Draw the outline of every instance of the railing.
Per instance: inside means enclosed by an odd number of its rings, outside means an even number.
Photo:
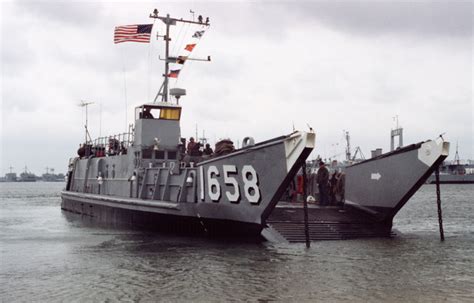
[[[133,145],[134,139],[134,135],[132,127],[130,127],[129,132],[127,132],[109,136],[99,137],[91,141],[84,145],[82,145],[78,152],[80,157],[88,157],[92,155],[98,157],[126,154],[129,147]]]

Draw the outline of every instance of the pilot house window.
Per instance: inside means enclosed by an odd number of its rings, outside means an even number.
[[[160,112],[160,116],[159,117],[160,119],[173,120],[179,120],[180,118],[180,112],[181,112],[180,108],[162,108]]]

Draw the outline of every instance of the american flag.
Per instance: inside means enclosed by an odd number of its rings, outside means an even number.
[[[125,42],[134,42],[149,43],[153,24],[142,24],[140,25],[131,25],[119,26],[115,27],[114,36],[114,44]]]

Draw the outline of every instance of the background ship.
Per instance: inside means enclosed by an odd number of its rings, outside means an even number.
[[[468,163],[461,163],[458,151],[458,146],[457,144],[454,160],[449,162],[445,160],[440,167],[439,182],[442,184],[474,184],[474,164],[470,163],[472,161],[468,161]],[[432,184],[436,184],[436,178],[434,174],[428,178],[427,183]]]
[[[0,182],[17,182],[18,178],[17,179],[17,174],[13,172],[13,168],[11,165],[9,168],[9,173],[6,173],[4,177],[0,178]]]
[[[65,180],[65,175],[61,173],[57,174],[54,173],[55,169],[46,167],[46,173],[41,176],[41,180],[47,182],[64,182]]]
[[[35,182],[37,181],[37,177],[32,173],[29,171],[28,170],[27,166],[25,166],[24,170],[25,171],[20,174],[20,178],[17,180],[20,182]]]

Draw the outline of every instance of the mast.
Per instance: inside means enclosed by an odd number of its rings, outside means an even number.
[[[396,121],[396,128],[391,130],[391,151],[395,150],[395,137],[398,136],[399,141],[397,149],[403,146],[403,128],[400,126],[399,125],[398,115],[392,118]]]
[[[163,102],[167,102],[168,100],[168,88],[169,76],[168,78],[169,72],[169,45],[170,37],[169,39],[170,19],[170,15],[168,14],[165,22],[166,26],[166,33],[165,42],[166,40],[165,47],[165,59],[166,57],[165,64],[165,72],[164,89]]]
[[[458,151],[458,141],[456,144],[456,151],[454,159],[454,164],[459,165],[460,165],[460,159]]]
[[[162,98],[162,102],[168,102],[169,88],[169,62],[175,62],[174,58],[169,58],[169,42],[171,41],[170,34],[170,26],[175,25],[179,22],[200,25],[210,26],[209,19],[207,17],[204,24],[202,16],[199,15],[198,22],[188,20],[172,18],[168,13],[165,18],[160,16],[158,10],[155,8],[152,14],[149,15],[150,18],[157,19],[161,20],[166,26],[166,35],[162,36],[157,35],[157,37],[163,37],[165,42],[165,71],[163,84],[161,86],[159,91],[154,100],[155,103],[157,99],[161,94]],[[198,60],[201,61],[210,61],[210,57],[208,57],[208,60]],[[194,17],[194,12],[192,12],[192,13]],[[186,60],[190,60],[189,58]]]

